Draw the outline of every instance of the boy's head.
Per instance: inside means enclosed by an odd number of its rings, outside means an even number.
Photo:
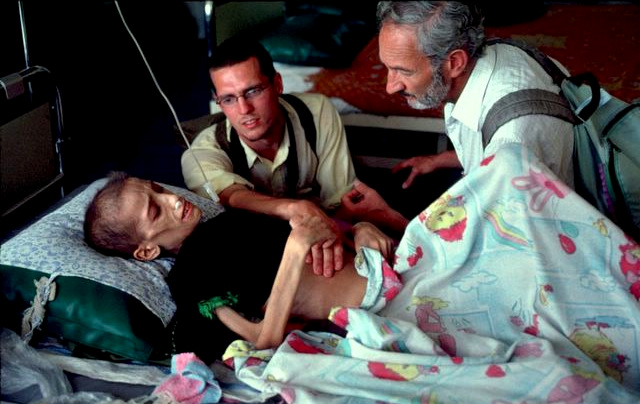
[[[91,247],[108,254],[115,254],[144,261],[153,260],[164,251],[176,254],[187,236],[191,234],[199,222],[202,214],[199,208],[183,198],[150,181],[128,176],[124,173],[113,173],[108,182],[96,195],[86,211],[84,225],[85,238]]]

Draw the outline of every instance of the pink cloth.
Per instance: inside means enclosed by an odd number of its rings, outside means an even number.
[[[176,401],[182,404],[199,404],[218,403],[221,397],[221,390],[210,368],[193,353],[183,353],[172,356],[172,374],[160,385],[154,390],[154,394],[167,393],[171,395]]]

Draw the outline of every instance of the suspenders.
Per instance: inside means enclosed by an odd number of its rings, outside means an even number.
[[[247,179],[251,178],[249,168],[247,165],[245,153],[235,129],[231,127],[230,140],[227,140],[226,129],[222,119],[218,124],[216,128],[215,135],[217,141],[230,158],[233,164],[235,173]],[[287,112],[283,107],[283,112],[285,117],[290,143],[290,147],[287,159],[285,162],[285,195],[289,197],[295,197],[297,193],[297,184],[299,176],[299,171],[297,153],[297,146],[292,124]],[[315,154],[316,151],[316,140],[317,136],[313,117],[307,106],[300,99],[293,95],[289,94],[283,94],[280,96],[286,100],[295,110],[299,118],[304,131],[305,137]],[[314,181],[314,190],[317,191],[317,182]]]

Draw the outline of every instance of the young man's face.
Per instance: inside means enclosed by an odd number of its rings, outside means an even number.
[[[222,110],[241,138],[250,143],[264,138],[269,135],[271,129],[281,113],[278,99],[282,91],[282,80],[280,75],[276,74],[272,83],[262,74],[257,57],[252,57],[246,61],[230,66],[217,69],[210,71],[210,76],[216,90],[216,97]],[[224,98],[231,101],[231,105],[225,105]]]
[[[379,35],[379,58],[388,69],[386,91],[390,94],[398,93],[404,96],[410,106],[416,109],[436,108],[444,102],[451,88],[451,82],[449,77],[445,77],[445,73],[441,65],[434,68],[430,59],[420,51],[415,29],[409,26],[386,23],[381,29]]]
[[[141,249],[150,246],[157,246],[173,253],[177,253],[186,237],[191,234],[199,222],[202,214],[199,208],[183,198],[170,192],[159,185],[150,181],[146,181],[135,178],[129,178],[124,186],[119,203],[120,209],[118,219],[133,222],[141,239]],[[150,257],[141,257],[135,256],[139,259],[154,259],[157,255]]]

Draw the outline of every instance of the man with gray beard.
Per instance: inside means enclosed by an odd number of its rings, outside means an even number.
[[[386,90],[389,94],[397,93],[405,97],[409,105],[416,109],[436,108],[443,105],[446,133],[455,149],[434,155],[412,157],[397,164],[391,171],[411,170],[402,187],[409,188],[418,176],[442,168],[462,168],[464,175],[479,166],[483,159],[495,153],[500,145],[508,143],[524,143],[556,174],[567,184],[573,188],[573,137],[572,124],[558,118],[545,115],[527,115],[512,120],[498,129],[487,146],[483,147],[481,128],[490,109],[504,95],[523,89],[543,89],[559,93],[560,89],[539,64],[520,49],[506,44],[486,45],[483,22],[484,18],[480,8],[470,3],[442,1],[423,1],[397,2],[383,1],[378,3],[377,14],[379,26],[379,57],[388,70]]]

